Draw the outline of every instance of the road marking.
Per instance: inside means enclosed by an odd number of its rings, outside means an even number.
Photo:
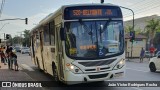
[[[130,68],[126,68],[126,69],[138,71],[143,72],[148,72],[150,71],[140,70]]]
[[[27,69],[29,71],[34,71],[34,69],[33,69],[27,65],[25,64],[21,64],[22,68]]]

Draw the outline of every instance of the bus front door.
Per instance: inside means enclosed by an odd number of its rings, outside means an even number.
[[[63,80],[64,80],[64,76],[63,67],[64,61],[62,53],[63,55],[62,50],[63,46],[62,48],[62,42],[60,38],[60,28],[61,26],[60,25],[56,27],[56,42],[57,54],[56,59],[58,64],[58,68],[57,68],[59,72],[58,71],[60,79]]]

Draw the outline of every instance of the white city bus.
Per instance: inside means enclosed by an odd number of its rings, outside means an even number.
[[[54,13],[52,13],[42,20],[36,27],[32,29],[31,34],[31,47],[32,59],[34,63],[38,66],[38,68],[49,74],[53,76],[56,81],[61,81],[67,84],[73,83],[79,83],[97,81],[102,81],[118,77],[124,76],[125,70],[125,64],[124,41],[124,34],[123,19],[121,10],[119,6],[108,4],[84,4],[82,5],[69,5],[63,6]]]

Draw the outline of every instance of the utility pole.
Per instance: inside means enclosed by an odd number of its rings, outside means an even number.
[[[5,32],[4,34],[4,46],[6,46],[6,42],[5,39],[6,41],[5,36]]]
[[[18,32],[16,33],[20,33],[20,38],[19,39],[20,43],[19,43],[22,48],[22,36],[23,34],[22,35],[23,31],[22,32]]]

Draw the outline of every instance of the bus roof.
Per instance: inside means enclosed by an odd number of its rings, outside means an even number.
[[[53,13],[51,13],[39,22],[39,24],[32,29],[31,32],[31,33],[36,29],[43,25],[44,25],[49,22],[50,22],[57,16],[63,13],[64,9],[68,7],[82,6],[111,6],[118,7],[120,6],[108,3],[104,4],[93,3],[91,4],[74,4],[61,6],[58,10]]]

